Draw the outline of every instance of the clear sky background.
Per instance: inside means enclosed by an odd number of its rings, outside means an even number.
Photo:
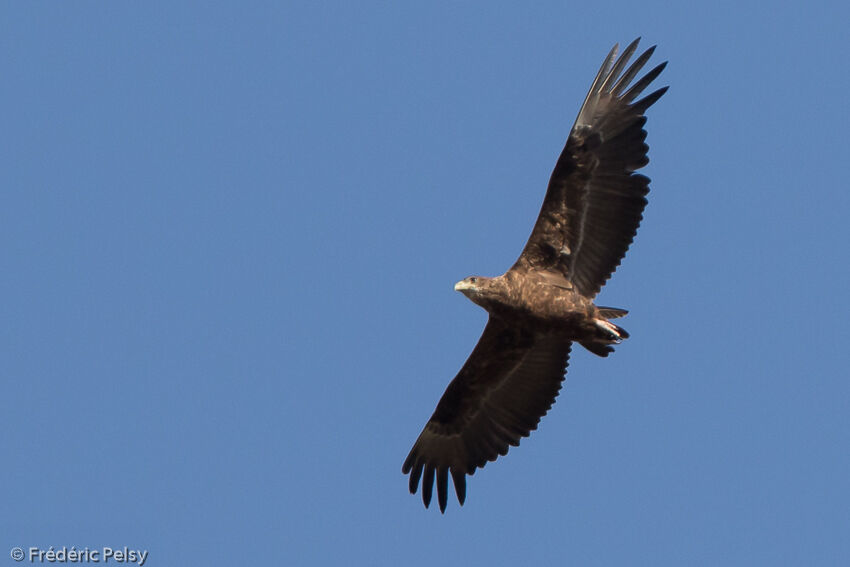
[[[0,454],[0,564],[12,564],[11,547],[125,547],[149,550],[148,565],[850,565],[850,270],[850,189],[847,182],[850,73],[846,2],[647,2],[337,3],[3,3],[0,21],[0,297]],[[651,200],[635,244],[598,301],[632,311],[622,324],[633,335],[608,360],[575,350],[562,394],[536,433],[470,479],[466,506],[451,499],[445,516],[409,494],[400,465],[445,388],[478,339],[487,315],[451,287],[468,274],[499,275],[515,261],[533,225],[553,166],[591,81],[609,47],[640,35],[669,66],[657,83],[671,89],[649,113]]]

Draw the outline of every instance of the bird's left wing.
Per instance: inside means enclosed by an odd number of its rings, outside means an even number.
[[[426,508],[430,504],[435,478],[440,509],[444,512],[447,501],[448,473],[452,476],[459,503],[464,504],[466,488],[466,475],[472,475],[476,469],[506,453],[510,446],[518,446],[521,438],[529,435],[553,404],[563,381],[571,344],[560,339],[538,335],[529,330],[510,326],[501,320],[491,317],[478,343],[461,370],[449,385],[406,459],[402,469],[404,474],[410,474],[409,485],[411,493],[415,493],[422,477],[422,495]]]
[[[548,272],[566,277],[584,297],[594,297],[622,260],[637,231],[645,205],[650,179],[634,172],[648,163],[644,112],[668,90],[663,87],[640,99],[641,94],[665,67],[666,63],[658,65],[637,81],[632,82],[654,52],[654,46],[640,55],[630,67],[625,67],[638,44],[635,39],[616,60],[617,45],[607,56],[592,85],[552,174],[540,214],[525,249],[512,269]]]

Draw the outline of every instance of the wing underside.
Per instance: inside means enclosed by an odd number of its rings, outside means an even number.
[[[474,350],[455,379],[451,382],[404,463],[402,471],[410,475],[409,484],[411,493],[416,493],[421,477],[423,502],[430,505],[435,479],[440,510],[444,511],[447,503],[448,475],[452,477],[459,502],[463,505],[466,488],[465,476],[507,452],[510,446],[518,446],[521,438],[529,435],[552,405],[561,387],[571,344],[555,338],[538,336],[526,330],[513,328],[498,320],[491,318]]]
[[[641,220],[649,187],[649,178],[634,172],[648,163],[644,112],[665,93],[666,86],[636,100],[667,64],[660,64],[632,84],[654,51],[653,46],[626,67],[637,46],[637,39],[616,59],[617,46],[608,54],[593,83],[552,174],[540,214],[527,244],[513,268],[556,272],[570,280],[583,295],[591,298],[595,296],[620,263],[633,240]]]

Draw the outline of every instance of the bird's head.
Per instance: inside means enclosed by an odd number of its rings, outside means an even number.
[[[482,277],[480,276],[470,276],[456,283],[454,287],[455,291],[459,291],[471,300],[477,304],[482,305],[491,294],[491,284],[495,278]]]

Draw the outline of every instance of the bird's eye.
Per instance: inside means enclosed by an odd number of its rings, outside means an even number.
[[[473,277],[469,278],[470,283],[474,283],[473,284],[477,282],[477,278],[476,277]]]

